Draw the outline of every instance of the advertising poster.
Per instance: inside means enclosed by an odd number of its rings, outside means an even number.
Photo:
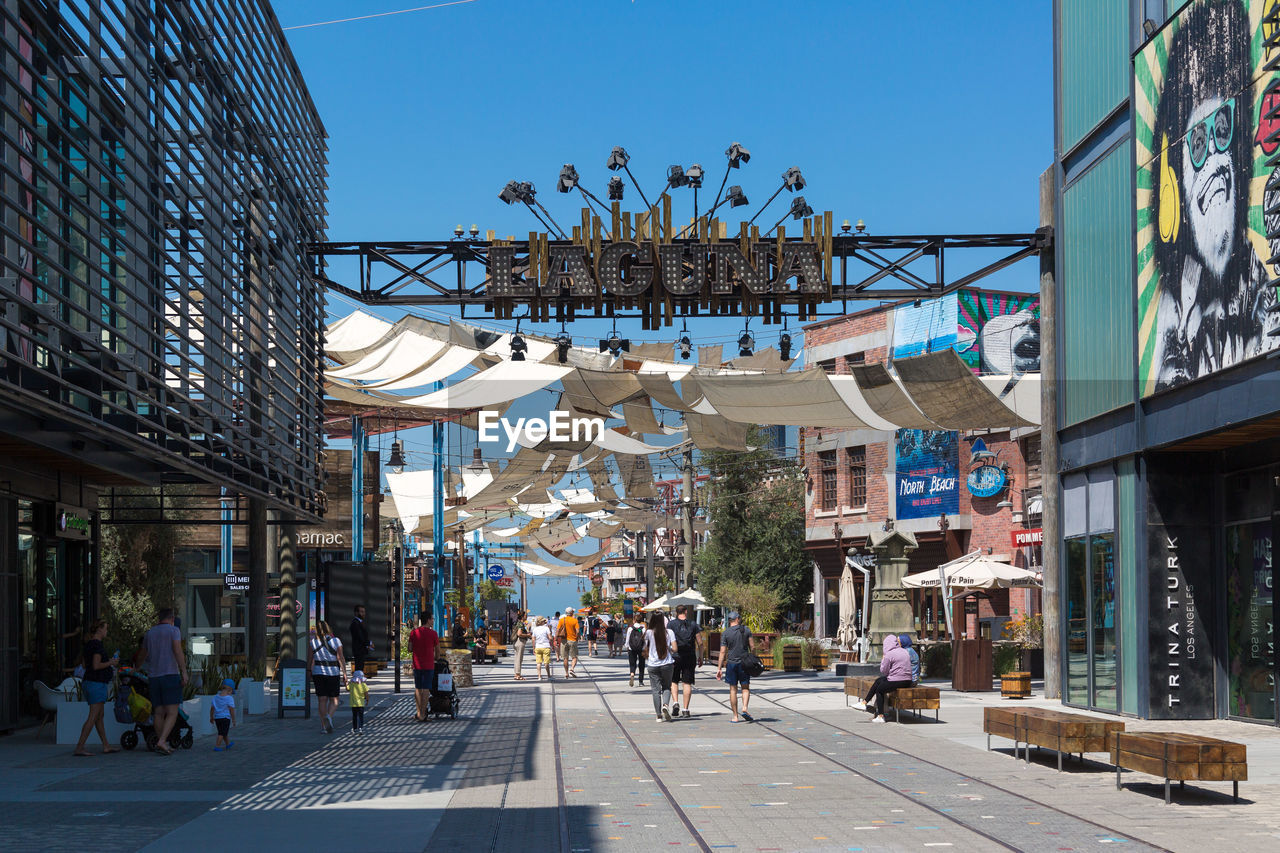
[[[1278,51],[1265,45],[1274,27],[1276,0],[1193,0],[1134,56],[1134,127],[1137,179],[1136,207],[1139,326],[1139,373],[1144,396],[1205,377],[1280,346],[1280,338],[1268,334],[1280,327],[1276,288],[1268,281],[1280,273],[1280,261],[1267,268],[1270,259],[1280,255],[1280,240],[1269,242],[1266,234],[1280,232],[1280,212],[1264,213],[1280,201],[1280,168],[1267,165],[1280,146],[1280,119],[1274,114],[1280,102],[1280,74],[1264,68],[1276,60]]]
[[[281,670],[281,703],[283,708],[305,708],[307,704],[307,670],[302,667],[288,667]]]
[[[943,513],[954,514],[959,512],[958,437],[957,432],[907,429],[899,429],[896,433],[896,518],[901,519],[936,517]]]

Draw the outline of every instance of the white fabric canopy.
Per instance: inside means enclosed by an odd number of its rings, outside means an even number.
[[[392,323],[363,311],[356,311],[327,326],[325,333],[325,348],[328,355],[341,361],[348,361],[356,357],[365,350],[378,344],[381,340],[393,327]]]
[[[594,440],[593,444],[607,451],[626,454],[637,455],[655,453],[669,449],[669,446],[647,444],[630,436],[623,435],[612,429],[605,429],[600,437]]]
[[[364,387],[387,391],[411,389],[423,387],[448,378],[474,362],[479,355],[478,351],[464,347],[453,345],[433,359],[405,373],[391,376],[380,381],[371,382]]]
[[[716,375],[699,375],[696,380],[700,390],[718,413],[732,421],[762,424],[856,428],[869,426],[856,417],[821,369],[811,368],[797,373],[778,374]]]
[[[917,588],[937,588],[944,587],[959,590],[1041,586],[1041,575],[1026,569],[1019,568],[987,558],[976,552],[942,565],[937,569],[906,576],[902,580],[904,587]]]
[[[463,410],[476,409],[516,399],[539,390],[561,379],[575,369],[564,365],[545,364],[529,361],[520,362],[504,361],[494,366],[439,391],[404,400],[401,405],[450,410]]]
[[[403,376],[428,364],[449,347],[445,342],[407,331],[403,331],[357,360],[342,367],[326,371],[326,378],[354,381],[381,380],[387,377]]]

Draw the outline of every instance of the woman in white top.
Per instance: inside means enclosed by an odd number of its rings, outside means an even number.
[[[671,688],[674,666],[673,654],[676,642],[674,631],[668,628],[663,614],[660,610],[654,612],[649,619],[649,626],[644,635],[647,654],[647,663],[656,717],[658,721],[671,721],[670,711],[662,701]]]
[[[332,716],[338,704],[339,684],[346,685],[345,668],[341,640],[331,631],[327,622],[322,620],[317,622],[309,643],[308,656],[308,665],[312,673],[312,679],[318,703],[323,732],[330,734],[333,730]]]
[[[538,675],[538,680],[542,680],[542,671],[545,666],[548,679],[552,678],[551,667],[551,657],[553,641],[552,631],[545,616],[538,616],[532,633],[534,646],[535,664]]]

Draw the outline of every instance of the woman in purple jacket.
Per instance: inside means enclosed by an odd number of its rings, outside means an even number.
[[[884,695],[900,687],[911,687],[912,681],[911,660],[908,652],[902,648],[898,636],[889,633],[883,641],[883,657],[880,665],[881,675],[874,683],[864,701],[864,708],[873,713],[872,722],[885,722],[883,714]]]

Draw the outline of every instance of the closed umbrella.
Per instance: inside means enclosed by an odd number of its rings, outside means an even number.
[[[857,638],[856,611],[856,595],[851,568],[846,562],[839,583],[839,625],[837,633],[837,640],[844,649],[852,649]]]

